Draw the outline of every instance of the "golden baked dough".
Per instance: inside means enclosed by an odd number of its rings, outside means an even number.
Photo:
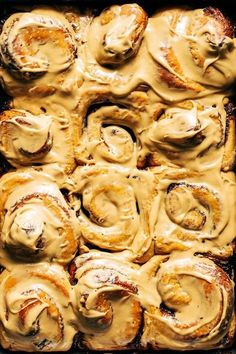
[[[209,247],[212,251],[216,248],[219,249],[231,244],[232,252],[233,252],[234,228],[235,218],[235,177],[233,173],[222,173],[218,176],[210,175],[207,173],[194,173],[179,169],[180,170],[160,167],[152,170],[157,179],[157,192],[152,206],[153,226],[153,237],[155,241],[155,245],[157,253],[168,253],[174,250],[184,250],[192,247],[202,251]]]
[[[84,333],[83,341],[89,349],[96,350],[110,350],[127,348],[127,345],[134,340],[138,333],[141,324],[142,312],[141,304],[138,300],[138,289],[135,283],[129,276],[129,267],[130,273],[134,272],[132,264],[123,262],[109,254],[90,251],[92,252],[77,257],[71,267],[71,275],[73,279],[77,284],[74,287],[74,304],[78,321],[79,330]]]
[[[174,255],[167,261],[161,264],[156,276],[156,284],[157,290],[162,300],[162,305],[157,308],[150,304],[146,309],[144,316],[144,331],[140,342],[145,345],[150,342],[152,349],[168,348],[176,350],[193,349],[211,349],[221,345],[224,341],[225,337],[229,334],[228,339],[232,345],[233,338],[230,326],[234,327],[233,290],[233,283],[225,272],[213,262],[208,259],[200,257],[193,256],[183,253],[181,257]]]
[[[68,117],[59,109],[55,107],[52,115],[48,114],[41,114],[42,110],[47,110],[44,105],[37,115],[22,109],[14,109],[3,111],[0,115],[0,151],[14,167],[29,166],[33,164],[48,164],[55,163],[59,164],[64,168],[67,173],[74,169],[73,146],[71,139],[71,132],[68,123]],[[61,144],[61,138],[65,141],[66,146],[62,147]],[[21,103],[22,106],[26,108],[27,104]],[[60,114],[56,112],[60,110]],[[48,109],[49,113],[52,110]]]
[[[76,218],[73,212],[66,203],[57,185],[48,177],[34,171],[30,172],[9,173],[1,179],[0,184],[2,192],[0,207],[1,239],[0,237],[2,264],[10,262],[12,258],[27,261],[29,256],[33,262],[44,260],[55,261],[62,264],[68,264],[75,254],[78,246],[79,231]]]
[[[67,25],[65,19],[63,22],[58,18],[53,17],[41,14],[24,13],[20,13],[11,16],[5,23],[2,32],[0,41],[1,43],[1,56],[4,64],[16,75],[29,80],[48,72],[58,72],[67,69],[74,61],[76,50],[75,41],[73,37],[73,33]],[[51,55],[52,51],[55,55]]]
[[[137,53],[141,43],[148,19],[147,15],[143,9],[136,4],[127,4],[119,6],[112,6],[104,10],[99,17],[95,19],[91,27],[91,31],[89,36],[93,36],[93,51],[97,62],[103,65],[109,64],[116,65],[121,64],[128,59]],[[94,43],[94,35],[95,36],[95,42]]]
[[[0,97],[0,254],[0,345],[7,350],[32,352],[87,351],[205,350],[232,347],[236,329],[232,256],[235,250],[236,219],[235,144],[235,122],[233,97],[236,78],[236,43],[232,23],[216,8],[195,9],[186,7],[158,9],[159,5],[147,6],[126,3],[97,9],[85,9],[70,5],[22,7],[20,12],[12,11],[2,26],[0,36],[0,84],[9,97],[7,106]]]
[[[78,167],[71,176],[71,200],[76,211],[80,232],[85,242],[110,251],[129,251],[131,258],[135,259],[141,257],[151,247],[151,242],[148,217],[150,212],[151,204],[155,189],[153,177],[149,172],[120,167],[119,169],[103,166],[96,165],[90,166]],[[77,199],[80,194],[81,198]]]
[[[71,287],[66,272],[58,265],[49,265],[47,262],[34,265],[30,264],[24,265],[19,265],[11,272],[5,270],[0,276],[1,299],[0,300],[0,315],[1,325],[0,335],[1,345],[6,349],[17,351],[27,351],[31,352],[40,351],[64,351],[70,348],[76,331],[75,318],[71,304]]]
[[[150,123],[145,131],[141,134],[140,138],[142,146],[142,155],[140,156],[139,165],[143,166],[153,166],[166,165],[172,167],[179,166],[198,171],[206,170],[213,167],[222,161],[222,169],[226,171],[232,168],[232,161],[234,161],[234,155],[233,151],[235,131],[232,117],[226,111],[227,106],[221,101],[221,97],[216,96],[212,96],[212,103],[209,98],[206,103],[204,100],[189,101],[185,101],[178,104],[163,106],[156,112],[157,116]]]

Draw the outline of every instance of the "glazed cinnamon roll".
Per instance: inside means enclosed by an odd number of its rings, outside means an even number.
[[[76,156],[78,161],[82,163],[93,164],[96,162],[105,162],[119,164],[125,166],[131,166],[135,167],[137,163],[137,149],[136,136],[133,132],[138,130],[138,127],[140,119],[139,115],[126,108],[121,108],[118,106],[105,106],[98,109],[87,116],[87,127],[84,128],[82,137],[80,144],[76,150]]]
[[[153,176],[145,171],[138,171],[122,168],[118,170],[114,167],[109,168],[104,165],[97,165],[95,166],[86,166],[77,169],[72,176],[73,184],[71,195],[74,200],[74,207],[77,211],[80,232],[85,241],[100,248],[113,251],[122,251],[126,250],[130,251],[134,259],[141,257],[149,248],[151,244],[151,239],[149,235],[149,229],[148,218],[154,187]]]
[[[144,84],[151,88],[160,98],[166,102],[177,102],[189,98],[202,97],[217,92],[221,92],[230,88],[235,81],[236,73],[234,65],[236,53],[235,40],[233,37],[233,25],[223,15],[219,10],[210,7],[210,8],[190,10],[183,8],[177,8],[165,10],[161,10],[149,18],[148,25],[144,35],[144,40],[140,50],[139,56],[134,60],[132,74],[129,75],[129,79],[127,83],[121,83],[112,85],[112,90],[115,95],[121,96],[126,95],[136,88]]]
[[[145,346],[149,343],[153,349],[192,350],[219,348],[225,343],[232,344],[235,324],[234,321],[234,313],[233,298],[234,294],[233,283],[227,274],[211,260],[181,252],[172,256],[168,261],[161,264],[155,279],[157,292],[159,293],[162,303],[155,307],[154,305],[147,306],[144,315],[144,331],[141,340],[141,344]]]
[[[76,258],[71,269],[72,277],[77,283],[74,287],[74,306],[77,317],[79,330],[83,333],[82,345],[92,350],[110,350],[127,349],[137,335],[141,324],[142,310],[139,302],[136,298],[138,290],[136,285],[129,277],[129,273],[133,272],[131,263],[122,262],[111,255],[107,253],[93,251]]]
[[[146,120],[143,114],[150,101],[148,95],[144,92],[133,91],[128,97],[116,100],[112,95],[108,87],[90,85],[83,90],[81,88],[81,97],[73,119],[75,154],[76,159],[79,165],[101,163],[115,164],[130,167],[136,167],[138,158],[140,151],[140,134],[144,128]]]
[[[1,128],[0,133],[0,152],[14,165],[29,165],[35,162],[38,162],[51,150],[53,141],[51,130],[52,120],[50,116],[44,115],[35,116],[28,112],[23,110],[11,110],[5,111],[0,115],[0,124]]]
[[[147,44],[149,53],[157,64],[160,77],[170,88],[190,90],[196,93],[200,93],[209,87],[220,90],[224,87],[235,81],[235,73],[232,65],[235,55],[235,43],[233,39],[233,26],[223,15],[219,10],[209,7],[209,8],[193,10],[174,9],[159,13],[150,20],[150,26],[147,32]],[[161,34],[156,41],[157,30]]]
[[[92,24],[90,32],[90,39],[97,62],[103,65],[109,64],[114,65],[122,64],[128,59],[133,56],[138,52],[148,20],[147,14],[145,12],[141,7],[136,4],[125,4],[120,6],[116,5],[110,7],[106,9],[96,18]]]
[[[73,169],[74,162],[73,151],[73,145],[71,141],[71,133],[68,124],[69,119],[63,109],[63,108],[54,104],[54,110],[50,109],[35,107],[29,99],[27,103],[20,104],[34,110],[33,114],[24,109],[15,109],[4,111],[0,114],[0,151],[5,158],[15,167],[28,166],[39,164],[43,165],[53,163],[57,163],[64,168],[67,172]],[[42,114],[42,109],[49,112]],[[65,144],[67,146],[61,146]]]
[[[54,17],[46,14],[34,13],[29,13],[18,13],[11,15],[5,23],[0,38],[0,52],[2,61],[11,73],[17,77],[27,80],[32,80],[48,72],[52,72],[57,73],[66,69],[74,62],[76,53],[76,46],[73,31],[65,18],[56,16]]]
[[[165,164],[171,166],[180,166],[199,171],[206,169],[213,168],[217,166],[220,168],[224,152],[224,140],[226,125],[226,114],[223,104],[214,104],[209,101],[207,105],[192,101],[186,101],[176,106],[168,106],[156,121],[153,121],[141,137],[141,141],[143,146],[143,150],[146,156],[146,163],[153,165]]]
[[[0,308],[0,343],[3,348],[14,351],[40,352],[63,351],[69,350],[72,344],[73,338],[76,332],[76,328],[72,321],[75,319],[71,304],[71,287],[67,275],[61,266],[57,265],[50,265],[47,263],[41,263],[36,265],[28,264],[23,266],[19,265],[10,272],[6,270],[0,275],[0,287],[1,291]]]
[[[78,244],[78,235],[77,222],[75,216],[66,203],[57,185],[49,178],[45,175],[35,172],[17,172],[5,175],[0,182],[2,192],[2,196],[0,208],[1,228],[1,252],[4,252],[5,260],[10,262],[16,259],[26,262],[30,256],[33,261],[46,260],[55,261],[62,264],[66,264],[72,259],[76,252]]]
[[[220,248],[230,244],[234,240],[235,220],[234,212],[235,194],[235,179],[233,174],[224,174],[216,176],[192,174],[183,170],[170,170],[165,172],[161,171],[162,168],[156,171],[158,178],[157,195],[154,200],[151,214],[152,216],[152,230],[157,253],[168,253],[174,250],[182,250],[194,247],[201,249]]]

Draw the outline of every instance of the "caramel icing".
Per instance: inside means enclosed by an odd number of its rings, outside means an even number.
[[[13,166],[18,168],[22,166],[42,164],[49,164],[56,163],[63,167],[66,171],[70,171],[74,168],[73,145],[71,141],[72,132],[69,122],[68,112],[59,104],[51,102],[51,105],[42,100],[41,105],[38,99],[39,106],[33,106],[33,102],[22,100],[17,105],[20,109],[4,111],[0,116],[0,123],[1,127],[0,138],[0,151]],[[60,144],[63,139],[65,145]],[[30,109],[29,110],[21,109],[22,107]],[[41,114],[46,110],[47,114]]]
[[[126,129],[129,128],[135,133],[139,129],[141,117],[137,114],[130,112],[130,110],[124,108],[120,108],[116,106],[104,106],[89,115],[87,119],[87,127],[84,127],[83,132],[79,146],[77,150],[77,158],[83,163],[91,164],[97,161],[105,163],[109,163],[120,164],[126,166],[136,167],[138,154],[136,137],[134,142],[134,139]]]
[[[5,23],[1,36],[1,54],[4,64],[8,65],[11,64],[16,75],[19,73],[26,79],[30,79],[42,75],[47,72],[56,72],[67,69],[73,63],[75,51],[76,51],[73,36],[70,32],[65,19],[62,23],[59,19],[47,15],[26,13],[12,15]],[[38,50],[34,47],[38,45]]]
[[[68,263],[73,257],[77,249],[79,233],[76,218],[74,214],[68,207],[57,185],[47,176],[33,171],[34,172],[10,173],[2,178],[1,183],[2,196],[1,205],[1,263],[8,267],[12,267],[11,263],[14,262],[13,254],[16,259],[26,261],[29,255],[33,261],[46,260],[54,261],[64,264]]]
[[[141,340],[142,346],[150,343],[156,348],[186,349],[197,348],[210,349],[219,343],[228,331],[233,313],[233,283],[223,270],[212,261],[201,257],[193,256],[191,252],[173,253],[171,257],[155,256],[151,260],[141,267],[130,263],[129,258],[96,251],[92,251],[75,259],[75,270],[73,277],[79,282],[74,287],[73,297],[81,331],[85,333],[84,340],[90,349],[114,349],[121,346],[125,347],[132,339],[132,335],[139,325],[139,309],[137,303],[144,309],[144,330]],[[171,309],[171,313],[162,308],[162,304]],[[132,308],[136,316],[134,321],[130,312]],[[119,336],[124,327],[126,332]],[[123,313],[130,314],[124,317]]]
[[[144,331],[141,341],[142,344],[151,343],[154,348],[168,348],[177,350],[192,349],[211,349],[218,345],[226,333],[229,329],[230,321],[233,315],[233,304],[232,300],[234,295],[233,287],[234,285],[228,276],[212,261],[198,257],[183,253],[180,257],[174,254],[169,259],[167,262],[161,264],[156,276],[156,286],[160,297],[167,308],[171,309],[173,313],[165,313],[165,310],[149,305],[145,312],[144,316],[145,320]]]
[[[234,240],[235,218],[235,177],[233,173],[222,173],[221,175],[197,174],[189,174],[184,171],[159,168],[155,168],[153,171],[158,180],[156,197],[153,202],[150,221],[151,227],[158,251],[162,253],[170,252],[174,249],[179,250],[187,249],[193,247],[203,251],[209,251],[229,244]],[[198,244],[195,246],[196,240]]]
[[[36,117],[28,112],[20,110],[15,111],[11,110],[3,115],[3,119],[1,123],[1,144],[2,142],[1,150],[2,154],[6,156],[6,158],[14,164],[14,161],[19,164],[24,165],[24,163],[29,164],[43,156],[51,150],[53,137],[52,139],[51,129],[52,121],[51,116],[41,115]],[[13,117],[6,118],[9,114]]]
[[[153,163],[159,165],[158,161],[161,160],[163,164],[169,165],[171,167],[178,166],[186,167],[190,169],[198,171],[218,168],[222,163],[226,130],[227,119],[223,101],[221,96],[211,96],[211,98],[193,101],[187,101],[178,105],[163,107],[164,112],[157,120],[151,121],[146,130],[143,131],[140,137],[142,148],[142,155],[152,155]]]
[[[73,323],[75,320],[71,304],[71,287],[66,272],[58,265],[50,265],[46,263],[40,263],[35,265],[29,264],[22,266],[18,265],[16,270],[9,272],[6,269],[1,275],[1,292],[0,309],[1,327],[0,336],[2,346],[7,349],[21,351],[64,351],[70,348],[76,331],[76,327]]]
[[[107,349],[112,350],[127,346],[136,336],[141,323],[141,305],[135,298],[138,291],[136,284],[130,278],[130,273],[133,273],[136,268],[130,263],[126,263],[119,260],[106,253],[93,252],[86,254],[75,259],[75,264],[78,269],[75,274],[75,279],[79,282],[74,288],[74,301],[79,323],[79,328],[85,335],[84,339],[87,345],[90,349],[97,350]],[[125,312],[126,318],[123,317]]]
[[[154,194],[154,186],[153,175],[145,171],[132,170],[124,167],[114,168],[96,165],[92,166],[78,167],[72,176],[69,187],[72,191],[72,197],[74,208],[77,212],[80,232],[85,241],[104,249],[119,251],[125,250],[130,252],[132,258],[138,258],[144,254],[150,246],[151,242],[149,231],[148,215],[150,211],[152,198]],[[82,195],[81,202],[77,195]]]
[[[89,35],[89,41],[93,41],[93,45],[91,48],[98,63],[102,64],[108,64],[119,65],[123,63],[128,59],[136,54],[140,46],[147,23],[147,16],[143,9],[136,4],[130,4],[132,5],[115,6],[117,5],[112,6],[108,9],[106,9],[93,21]],[[91,39],[90,36],[94,36]]]
[[[1,177],[0,225],[1,229],[0,264],[6,268],[0,277],[1,296],[0,305],[0,343],[5,348],[18,351],[65,351],[70,349],[75,333],[79,333],[82,348],[102,351],[136,348],[136,340],[141,348],[184,350],[217,348],[231,342],[235,332],[235,322],[233,313],[234,285],[227,273],[210,258],[227,260],[233,254],[235,233],[235,177],[232,171],[235,159],[235,126],[229,100],[236,75],[235,68],[236,43],[230,24],[217,9],[210,8],[193,10],[182,8],[160,10],[149,17],[136,3],[109,7],[96,16],[88,11],[82,13],[68,6],[57,9],[42,7],[11,15],[4,24],[0,38],[0,82],[12,99],[11,108],[0,114],[0,152],[16,170]],[[66,267],[72,259],[70,284]]]

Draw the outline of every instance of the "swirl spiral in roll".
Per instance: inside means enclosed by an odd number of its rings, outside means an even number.
[[[1,247],[20,260],[27,261],[29,255],[34,260],[49,260],[64,264],[68,263],[72,259],[76,252],[78,244],[78,237],[77,222],[75,216],[66,203],[56,184],[39,173],[29,172],[23,173],[12,173],[3,177],[1,183],[2,190],[4,191],[1,206]]]
[[[131,264],[127,264],[116,259],[112,255],[95,251],[81,256],[75,259],[72,269],[73,278],[78,281],[75,287],[75,307],[80,330],[83,334],[83,344],[88,348],[94,350],[113,350],[126,348],[135,338],[138,332],[141,322],[141,307],[136,297],[138,290],[134,282],[129,279],[129,274],[132,270]]]
[[[133,62],[132,72],[127,83],[121,82],[112,84],[112,92],[118,96],[124,96],[141,86],[146,85],[152,89],[160,98],[166,102],[178,102],[190,98],[207,96],[216,92],[221,92],[233,86],[236,76],[236,72],[234,66],[236,49],[232,25],[228,20],[219,10],[210,7],[210,8],[192,10],[184,8],[174,8],[166,10],[160,10],[149,19],[139,54]]]
[[[167,108],[157,121],[152,122],[149,128],[145,133],[145,136],[141,140],[145,146],[144,148],[152,165],[160,165],[160,160],[167,165],[177,165],[186,167],[197,170],[202,170],[221,163],[223,152],[222,146],[224,142],[224,130],[223,121],[226,114],[223,108],[220,110],[222,114],[219,113],[219,107],[207,106],[199,106],[194,102],[188,102],[190,107],[183,107],[173,106]]]
[[[127,165],[136,166],[137,157],[136,138],[133,132],[137,131],[138,125],[140,118],[135,112],[125,108],[120,108],[114,105],[115,106],[105,106],[88,115],[87,120],[87,126],[84,130],[79,146],[76,151],[76,155],[78,160],[84,163],[104,162],[121,164],[125,166]],[[127,128],[132,129],[131,134]]]
[[[77,169],[72,177],[75,182],[75,186],[73,192],[80,200],[81,205],[78,206],[77,216],[79,224],[79,228],[84,240],[91,244],[107,250],[116,251],[130,250],[134,256],[142,256],[150,246],[151,240],[148,232],[149,228],[147,218],[151,201],[152,185],[151,180],[152,176],[150,175],[149,185],[147,185],[147,176],[145,172],[141,173],[139,171],[133,172],[128,169],[122,169],[118,171],[114,168],[109,168],[103,165],[98,165],[93,167],[87,166]],[[146,190],[141,189],[139,185],[146,186]]]
[[[73,32],[70,28],[66,19],[56,18],[44,14],[32,13],[18,13],[9,17],[5,23],[0,38],[0,50],[2,61],[11,72],[18,77],[30,80],[49,72],[58,72],[66,69],[74,62],[76,51],[76,47]]]
[[[216,88],[220,88],[228,85],[233,82],[235,75],[232,74],[232,69],[231,62],[234,48],[233,35],[233,29],[231,25],[218,9],[211,8],[190,11],[179,9],[167,10],[156,15],[150,22],[150,29],[147,33],[148,52],[157,63],[160,79],[167,83],[169,87],[179,89],[186,89],[200,94],[203,91],[205,86],[211,86]],[[159,40],[153,39],[160,27],[165,29],[160,34]]]
[[[0,276],[0,287],[1,291],[0,308],[0,341],[3,348],[15,351],[26,351],[30,352],[51,351],[65,351],[70,349],[76,330],[73,322],[74,316],[71,304],[71,287],[67,276],[62,267],[45,263],[41,263],[36,265],[19,266],[10,273],[6,269]]]
[[[162,263],[157,273],[156,280],[157,290],[161,297],[163,306],[157,307],[151,306],[145,313],[144,333],[140,342],[145,345],[149,343],[154,349],[165,348],[176,350],[209,349],[221,347],[224,337],[228,336],[232,322],[233,310],[233,298],[234,294],[232,282],[227,274],[211,260],[201,257],[191,256],[183,253],[179,256],[173,256],[166,262]]]
[[[156,251],[162,253],[168,253],[174,250],[182,250],[194,247],[201,247],[201,243],[204,243],[220,247],[232,242],[233,238],[231,227],[234,227],[234,215],[229,211],[234,202],[231,193],[235,192],[235,186],[234,181],[226,180],[224,174],[221,181],[215,182],[214,187],[204,181],[206,181],[203,177],[201,182],[196,183],[194,177],[190,178],[180,172],[174,171],[172,177],[170,172],[165,175],[160,175],[159,178],[163,178],[163,182],[157,188],[158,194],[153,204],[153,210],[152,215],[156,214],[156,221],[153,222],[153,236],[155,240],[156,247]]]
[[[5,157],[14,165],[29,165],[35,162],[39,162],[51,149],[53,140],[50,128],[51,128],[52,120],[50,116],[44,115],[35,116],[28,112],[23,110],[10,110],[8,111],[4,111],[0,116],[0,150]]]
[[[124,63],[128,59],[136,54],[140,46],[147,23],[148,20],[147,15],[143,9],[136,4],[126,4],[119,6],[112,6],[102,12],[99,17],[95,19],[95,22],[92,26],[91,35],[96,36],[96,41],[94,42],[95,48],[95,55],[97,62],[103,65],[110,64],[115,65]]]

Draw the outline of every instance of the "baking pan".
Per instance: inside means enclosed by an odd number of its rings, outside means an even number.
[[[53,5],[60,6],[58,5],[70,4],[79,8],[84,8],[88,7],[98,11],[108,5],[126,3],[129,1],[123,1],[105,0],[103,1],[97,0],[36,0],[32,1],[28,0],[0,0],[0,20],[4,21],[12,12],[16,12],[21,5],[28,6]],[[135,2],[141,5],[148,13],[153,11],[153,10],[176,5],[190,6],[194,8],[198,8],[210,6],[217,7],[236,24],[236,10],[234,1],[210,0],[200,0],[196,1],[180,0],[179,1],[173,0],[162,1],[152,0],[141,1],[137,0],[130,2]],[[124,351],[116,351],[113,353],[128,353],[133,354],[142,353],[161,353],[165,354],[178,353],[185,353],[190,354],[195,351],[186,351],[182,352],[161,350],[157,352],[151,351],[144,351],[126,350]],[[217,350],[201,351],[197,350],[196,353],[227,354],[236,354],[236,343],[234,343],[234,347],[231,349]],[[72,349],[67,353],[74,354],[81,353],[86,354],[99,353],[99,352],[79,350]],[[0,354],[10,354],[11,352],[0,348]],[[0,90],[0,99],[1,101],[6,98]],[[109,352],[108,351],[103,353],[111,353]]]

